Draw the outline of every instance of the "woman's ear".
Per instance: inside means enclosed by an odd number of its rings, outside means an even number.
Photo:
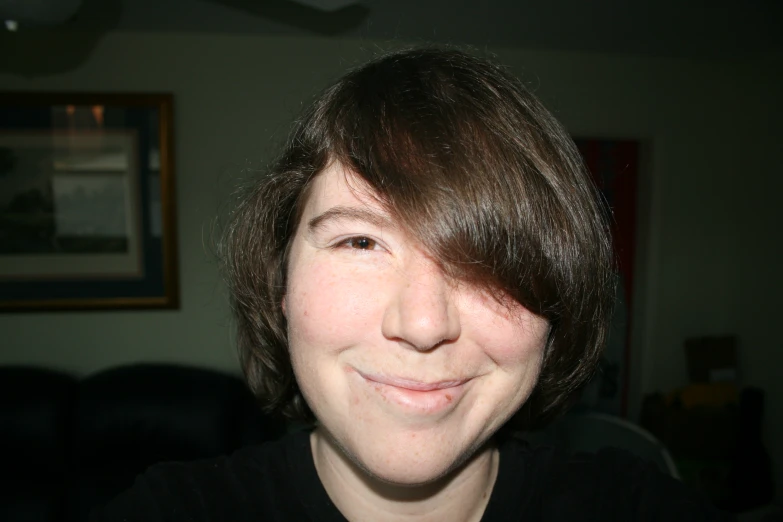
[[[287,320],[286,301],[286,297],[284,294],[281,301],[281,307],[283,315]]]

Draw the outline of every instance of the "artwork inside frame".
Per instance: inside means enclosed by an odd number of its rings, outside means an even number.
[[[178,287],[174,197],[172,95],[161,94],[4,93],[0,92],[0,311],[142,308],[178,308]]]

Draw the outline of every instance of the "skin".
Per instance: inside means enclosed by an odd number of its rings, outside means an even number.
[[[538,377],[550,325],[518,304],[501,305],[484,289],[449,280],[422,246],[397,226],[361,179],[334,163],[315,179],[291,246],[288,269],[288,290],[282,306],[289,326],[289,345],[295,376],[303,394],[319,422],[311,440],[316,469],[330,497],[349,520],[478,520],[486,507],[497,473],[498,454],[490,438],[519,408],[530,394]]]

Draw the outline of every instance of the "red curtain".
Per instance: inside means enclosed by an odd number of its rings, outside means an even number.
[[[591,139],[575,139],[576,143],[595,182],[603,195],[611,213],[613,238],[623,293],[621,297],[626,307],[625,312],[624,353],[619,371],[621,382],[620,396],[616,402],[620,410],[610,412],[622,415],[627,415],[628,385],[630,354],[631,308],[633,302],[637,207],[637,186],[639,162],[639,145],[638,141]]]

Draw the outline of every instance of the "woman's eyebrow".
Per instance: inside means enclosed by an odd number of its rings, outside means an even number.
[[[336,206],[329,209],[308,221],[308,230],[312,233],[325,226],[330,222],[346,220],[355,221],[362,221],[374,226],[381,228],[394,228],[394,223],[388,216],[366,208],[361,208],[341,206]]]

